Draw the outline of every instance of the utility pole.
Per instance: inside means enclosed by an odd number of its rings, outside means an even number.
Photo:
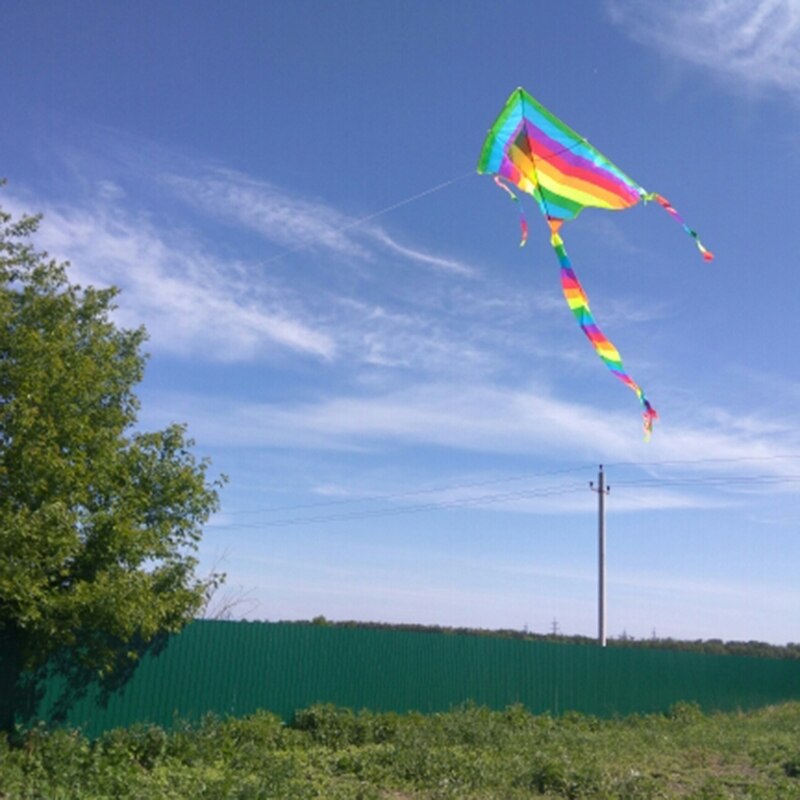
[[[605,497],[610,491],[610,487],[606,487],[603,467],[601,463],[598,473],[598,484],[596,488],[594,482],[590,482],[590,489],[598,494],[598,644],[602,647],[606,647],[606,547],[605,524]]]

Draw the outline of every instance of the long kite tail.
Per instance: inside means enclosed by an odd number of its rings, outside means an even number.
[[[710,261],[714,258],[713,253],[703,246],[696,231],[689,227],[677,211],[668,200],[658,193],[653,192],[644,195],[644,200],[649,201],[654,200],[677,222],[683,227],[687,234],[693,238],[698,249],[706,261]]]
[[[551,244],[556,252],[561,268],[561,285],[566,300],[585,335],[590,341],[601,359],[616,377],[636,393],[642,405],[645,440],[649,440],[652,432],[653,424],[658,415],[647,399],[643,391],[625,370],[619,352],[598,327],[590,309],[588,299],[573,269],[562,240],[557,231],[552,231]]]

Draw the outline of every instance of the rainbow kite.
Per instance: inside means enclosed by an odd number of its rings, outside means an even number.
[[[688,227],[670,203],[658,193],[650,193],[628,177],[581,136],[548,111],[522,88],[518,88],[511,95],[485,140],[478,165],[478,173],[495,175],[494,181],[519,205],[522,234],[521,246],[527,241],[528,228],[518,200],[506,181],[534,197],[551,230],[551,242],[560,263],[562,289],[568,304],[585,334],[601,358],[615,375],[634,391],[642,404],[645,435],[649,439],[657,414],[636,382],[625,371],[619,352],[598,327],[591,312],[587,297],[572,267],[559,232],[564,221],[575,219],[586,206],[622,211],[641,202],[656,201],[675,219],[694,240],[704,259],[710,261],[714,257],[701,243],[695,231]]]

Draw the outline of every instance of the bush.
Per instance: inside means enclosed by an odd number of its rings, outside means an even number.
[[[670,798],[778,800],[800,797],[800,758],[796,737],[800,726],[800,703],[755,712],[706,716],[692,703],[674,707],[669,714],[606,721],[574,713],[561,718],[533,715],[518,705],[498,712],[471,705],[440,714],[385,714],[319,705],[297,712],[293,727],[264,711],[245,718],[207,717],[197,724],[179,723],[169,732],[151,724],[111,731],[92,744],[79,731],[32,729],[15,745],[0,738],[0,798],[102,799],[219,800],[396,800],[530,800],[535,797],[607,800],[666,800]]]

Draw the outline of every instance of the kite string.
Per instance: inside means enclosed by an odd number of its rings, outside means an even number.
[[[643,424],[645,440],[649,440],[652,433],[653,425],[658,415],[647,399],[643,391],[625,370],[619,352],[598,327],[590,309],[588,298],[573,269],[562,240],[557,231],[552,227],[551,243],[561,266],[561,280],[562,290],[568,305],[586,336],[592,344],[598,355],[615,376],[636,393],[643,407]]]
[[[378,211],[357,219],[339,228],[337,232],[347,230],[351,228],[365,223],[417,200],[441,190],[476,174],[474,170],[467,172],[408,197]]]
[[[353,220],[339,227],[332,229],[330,233],[340,233],[362,225],[395,210],[450,186],[467,178],[475,176],[475,172],[472,170],[431,187],[365,216]],[[271,257],[263,260],[261,264],[268,264],[281,259],[287,256],[314,246],[316,242],[312,241],[299,244],[293,247],[285,249]]]

